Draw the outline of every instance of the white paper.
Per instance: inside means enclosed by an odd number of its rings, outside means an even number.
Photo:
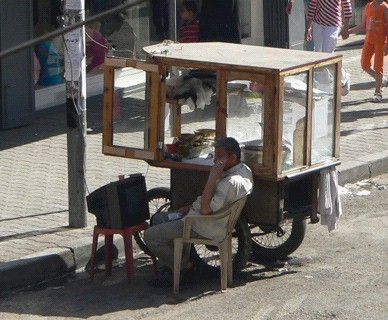
[[[214,156],[212,155],[211,157],[208,155],[198,157],[189,159],[185,158],[182,159],[182,162],[185,163],[200,165],[213,166],[214,164]]]
[[[65,7],[66,10],[84,10],[84,5],[85,1],[83,0],[66,0]]]
[[[81,43],[81,34],[80,29],[76,29],[69,32],[64,35],[65,43],[65,48],[64,52],[65,60],[65,79],[68,81],[76,81],[80,78],[82,56]]]

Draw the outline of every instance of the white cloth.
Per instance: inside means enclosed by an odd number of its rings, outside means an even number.
[[[337,219],[342,215],[342,210],[340,198],[338,190],[338,181],[337,172],[335,168],[332,167],[322,170],[320,174],[319,192],[318,207],[318,211],[321,216],[321,225],[327,225],[329,232],[336,228],[336,223]]]
[[[193,77],[189,77],[182,75],[170,78],[166,80],[166,89],[167,97],[171,99],[176,99],[180,97],[186,96],[186,102],[192,111],[196,108],[204,109],[205,105],[210,105],[213,93],[213,89],[203,84],[203,83],[200,79]]]

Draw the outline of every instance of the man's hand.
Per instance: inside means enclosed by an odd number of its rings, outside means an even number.
[[[348,28],[344,28],[341,32],[342,39],[346,40],[347,39],[349,38],[349,30]]]
[[[210,204],[212,197],[213,197],[217,182],[218,179],[221,178],[228,159],[226,158],[219,158],[217,162],[215,163],[211,169],[204,189],[202,193],[201,208],[201,214],[205,215],[213,213],[212,212],[212,208],[211,210]]]
[[[305,40],[310,41],[312,40],[311,27],[310,28],[306,28],[305,35]]]
[[[344,18],[343,21],[343,27],[340,34],[344,40],[348,39],[349,37],[349,20],[351,19],[347,18]]]
[[[295,0],[290,0],[286,6],[285,9],[286,14],[289,15],[291,14],[292,8],[294,1]]]
[[[305,31],[305,40],[310,41],[312,40],[312,20],[313,19],[309,18],[306,24]]]
[[[177,210],[181,215],[183,217],[187,215],[191,209],[192,207],[191,205],[188,205],[184,206],[180,208]]]
[[[224,169],[227,159],[222,159],[220,160],[214,164],[210,172],[210,175],[213,177],[211,178],[217,179],[221,177],[224,170]]]

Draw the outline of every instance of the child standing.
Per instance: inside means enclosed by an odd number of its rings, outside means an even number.
[[[195,1],[184,1],[181,5],[181,13],[180,13],[183,23],[180,29],[178,41],[182,43],[193,42],[199,42],[199,22],[196,16],[198,10],[197,5]]]
[[[366,34],[361,57],[361,65],[362,69],[375,79],[375,92],[372,101],[377,103],[382,101],[382,89],[388,82],[388,81],[383,72],[384,56],[388,54],[387,38],[388,36],[388,4],[383,0],[374,0],[366,4],[365,9],[365,15],[362,23],[354,28],[349,29],[349,33],[357,33],[366,30]],[[374,54],[374,59],[373,68],[371,61]]]

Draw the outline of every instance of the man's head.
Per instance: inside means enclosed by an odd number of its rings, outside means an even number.
[[[219,161],[225,161],[224,170],[228,169],[234,166],[240,162],[241,156],[241,150],[238,142],[234,138],[230,137],[227,137],[220,140],[215,143],[215,153],[214,162],[216,163]]]

